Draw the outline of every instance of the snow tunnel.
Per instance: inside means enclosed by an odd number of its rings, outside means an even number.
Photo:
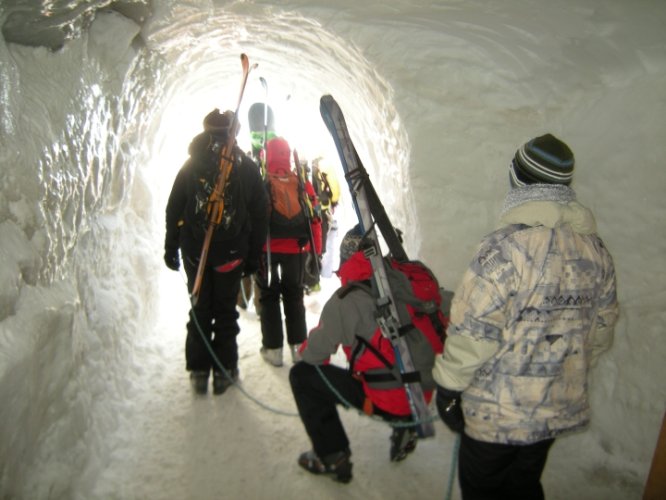
[[[18,450],[32,466],[12,460],[2,472],[9,491],[22,491],[29,467],[38,475],[49,474],[47,463],[53,456],[44,439],[71,439],[59,461],[67,468],[82,465],[74,449],[93,440],[101,451],[107,447],[98,431],[119,425],[113,409],[134,389],[130,374],[153,347],[145,342],[144,330],[155,321],[161,301],[168,300],[169,290],[159,285],[163,271],[158,258],[162,253],[165,203],[176,173],[186,159],[189,142],[201,130],[203,117],[213,108],[236,109],[241,78],[240,54],[244,52],[257,67],[251,72],[239,110],[239,146],[249,145],[247,110],[252,102],[267,102],[275,110],[277,129],[304,158],[326,157],[337,163],[337,152],[319,113],[319,98],[331,93],[348,112],[348,124],[372,177],[376,165],[382,164],[382,174],[374,179],[398,225],[404,228],[413,249],[418,239],[406,170],[410,145],[392,101],[392,89],[353,45],[302,14],[262,9],[208,9],[174,5],[142,26],[116,10],[99,9],[78,38],[64,42],[50,30],[29,39],[7,22],[5,36],[19,45],[1,48],[3,59],[3,133],[22,145],[3,150],[4,160],[15,165],[4,179],[2,205],[9,217],[3,223],[3,246],[13,261],[2,270],[9,286],[2,295],[3,329],[7,333],[18,325],[30,335],[13,339],[5,335],[15,355],[3,364],[3,397],[16,403],[3,409],[5,429],[28,421],[28,432],[4,436],[2,453]],[[91,415],[104,415],[102,422],[90,423]]]

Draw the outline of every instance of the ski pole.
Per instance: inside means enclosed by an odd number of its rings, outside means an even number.
[[[300,163],[298,154],[296,149],[293,149],[293,156],[296,168],[299,181],[299,190],[301,191],[300,202],[303,209],[306,215],[307,224],[312,256],[315,264],[316,274],[319,275],[320,273],[319,265],[314,242],[314,235],[312,229],[313,209],[305,188],[304,174],[303,169]]]

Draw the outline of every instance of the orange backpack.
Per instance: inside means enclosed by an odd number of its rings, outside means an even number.
[[[266,183],[270,201],[270,223],[269,228],[270,236],[274,238],[297,238],[308,237],[308,223],[303,205],[303,196],[298,178],[294,172],[276,174],[268,172],[266,176]]]

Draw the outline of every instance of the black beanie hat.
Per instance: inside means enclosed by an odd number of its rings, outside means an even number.
[[[232,111],[228,110],[221,114],[219,110],[220,109],[216,108],[204,117],[203,126],[205,131],[211,134],[221,136],[226,136],[232,123],[234,118],[234,114]]]
[[[513,188],[537,183],[570,185],[572,179],[575,161],[573,153],[566,144],[550,134],[546,134],[533,139],[518,149],[510,166],[510,181]]]

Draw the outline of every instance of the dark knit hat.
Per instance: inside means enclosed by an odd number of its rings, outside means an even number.
[[[549,133],[532,139],[518,149],[510,165],[510,182],[513,187],[520,187],[529,184],[543,183],[548,184],[560,184],[569,185],[572,181],[575,160],[573,153],[566,144]]]
[[[232,111],[228,110],[223,113],[222,114],[217,107],[204,118],[203,125],[205,131],[211,134],[221,136],[226,136],[232,123],[234,120],[234,114]],[[235,132],[234,137],[238,132],[238,127]]]
[[[363,233],[359,223],[345,234],[341,242],[339,256],[340,254],[340,266],[361,248],[361,243],[363,239]]]

